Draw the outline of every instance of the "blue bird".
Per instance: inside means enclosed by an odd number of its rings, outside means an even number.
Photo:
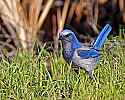
[[[73,30],[69,29],[65,29],[59,33],[59,39],[61,40],[63,49],[62,54],[63,52],[63,56],[66,62],[71,63],[71,61],[73,65],[77,67],[75,68],[80,68],[85,69],[86,73],[88,74],[89,78],[94,79],[92,72],[93,71],[95,66],[99,59],[100,54],[100,50],[104,43],[108,35],[112,29],[112,28],[108,23],[102,30],[99,34],[97,38],[95,40],[90,47],[89,47],[82,45],[83,44],[79,42],[75,35],[75,32]]]

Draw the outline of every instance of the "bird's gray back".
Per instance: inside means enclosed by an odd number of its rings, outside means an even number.
[[[92,71],[94,68],[97,61],[97,58],[90,58],[84,59],[79,56],[78,53],[79,50],[90,50],[90,48],[85,46],[84,47],[76,49],[74,52],[72,59],[73,63],[81,68],[83,68],[87,71]]]

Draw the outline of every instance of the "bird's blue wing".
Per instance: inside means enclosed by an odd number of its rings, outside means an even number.
[[[112,29],[112,28],[108,23],[102,30],[99,34],[97,38],[93,44],[92,47],[95,49],[99,50],[103,45],[108,35]]]
[[[81,57],[83,59],[94,58],[99,56],[99,51],[92,49],[88,50],[78,50],[77,52],[79,57]]]

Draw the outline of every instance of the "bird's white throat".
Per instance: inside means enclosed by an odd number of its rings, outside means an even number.
[[[73,33],[71,30],[66,29],[59,34],[64,36],[72,33]]]

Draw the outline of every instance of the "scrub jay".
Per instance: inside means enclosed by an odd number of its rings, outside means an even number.
[[[63,56],[66,62],[71,63],[72,61],[72,66],[73,64],[76,68],[80,68],[85,69],[86,73],[88,74],[89,78],[93,79],[94,78],[92,72],[93,71],[95,66],[99,59],[100,54],[100,50],[104,43],[108,35],[112,29],[112,28],[108,23],[102,30],[99,34],[97,38],[95,40],[91,45],[90,47],[85,46],[81,44],[78,40],[75,35],[75,32],[73,30],[67,29],[67,28],[60,32],[59,35],[59,39],[61,40],[63,49],[62,54],[63,52]]]

